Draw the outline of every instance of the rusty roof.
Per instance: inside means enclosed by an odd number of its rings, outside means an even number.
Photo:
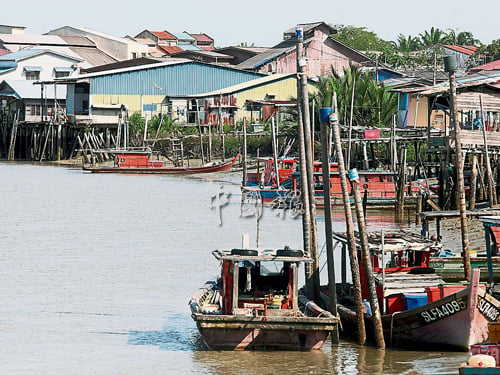
[[[477,72],[479,71],[483,71],[500,70],[500,60],[496,60],[485,64],[474,67],[469,70]]]
[[[208,34],[202,33],[196,34],[192,33],[188,33],[193,37],[199,42],[210,42],[210,43],[214,42],[214,39],[207,35]]]
[[[477,50],[478,48],[475,46],[470,46],[452,45],[441,45],[445,48],[459,52],[465,54],[469,55],[473,55]]]
[[[176,40],[176,37],[166,31],[152,31],[150,32],[159,38],[159,39],[164,40]]]
[[[159,45],[161,46],[157,46],[157,49],[167,55],[170,55],[175,53],[184,51],[183,49],[177,46],[163,46]]]

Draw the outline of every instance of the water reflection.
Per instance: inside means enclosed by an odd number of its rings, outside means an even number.
[[[128,333],[128,344],[133,345],[138,345],[157,346],[159,349],[172,352],[177,351],[191,351],[206,350],[206,347],[201,337],[196,329],[193,325],[190,315],[186,314],[174,314],[168,317],[165,323],[163,330],[159,331],[132,331]]]

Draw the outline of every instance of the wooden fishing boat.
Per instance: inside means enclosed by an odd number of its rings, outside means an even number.
[[[338,322],[338,318],[327,312],[299,293],[298,284],[298,267],[300,263],[312,262],[312,259],[303,256],[301,251],[284,248],[275,252],[267,251],[261,254],[255,249],[234,249],[230,252],[217,250],[212,253],[221,263],[221,274],[217,279],[208,283],[192,297],[189,303],[193,318],[206,345],[213,350],[315,350],[321,348]]]
[[[253,159],[257,162],[256,171],[247,173],[247,177],[246,186],[258,186],[262,187],[267,186],[279,186],[276,182],[275,163],[277,163],[279,180],[279,185],[283,184],[285,181],[290,179],[298,164],[298,159],[293,157],[282,157],[276,158],[276,162],[273,157],[257,157]]]
[[[483,223],[485,241],[479,250],[470,250],[470,257],[471,267],[481,269],[481,281],[487,281],[490,283],[500,281],[500,217],[491,215],[491,210],[478,210],[474,211],[466,211],[467,217],[474,218]],[[447,282],[455,282],[463,280],[464,276],[464,267],[462,258],[460,252],[449,250],[445,250],[438,253],[430,258],[430,267],[434,268],[435,272]],[[430,238],[439,239],[439,242],[443,242],[441,230],[441,220],[446,219],[459,219],[460,211],[431,211],[419,213],[422,220],[422,228],[421,233],[423,237]],[[430,230],[431,222],[435,221],[436,232],[431,235]]]
[[[486,292],[486,285],[479,283],[480,269],[474,269],[471,283],[445,283],[429,266],[430,255],[437,251],[435,243],[407,233],[401,232],[384,235],[370,233],[369,244],[376,285],[377,296],[381,310],[383,330],[386,344],[390,347],[423,348],[437,347],[468,351],[471,345],[484,342],[488,337],[488,322],[500,320],[500,302]],[[344,334],[352,334],[356,332],[356,311],[348,296],[340,295],[338,309]],[[365,275],[365,268],[360,254],[360,270],[363,298],[368,299],[368,287]],[[367,333],[373,332],[372,320],[370,314],[365,314],[367,325]],[[344,234],[335,234],[334,238],[345,246],[347,239]]]
[[[94,162],[90,165],[83,165],[82,170],[94,173],[114,173],[137,174],[195,174],[219,172],[229,171],[237,161],[239,154],[232,159],[222,162],[209,163],[201,166],[193,166],[189,167],[181,166],[168,166],[159,160],[151,160],[151,150],[104,150],[98,152],[113,155],[114,159],[114,165],[110,166],[100,165]]]
[[[366,195],[366,201],[367,205],[381,207],[393,205],[395,201],[396,195],[395,173],[390,171],[357,171],[360,177],[362,193]],[[268,185],[242,186],[242,194],[260,195],[264,204],[273,205],[284,200],[288,200],[295,199],[300,196],[300,172],[293,172],[287,180],[282,181],[280,185],[272,184]],[[340,176],[336,164],[332,164],[330,171],[330,183],[331,189],[332,205],[342,205],[343,201],[340,180]],[[313,174],[313,182],[315,189],[315,202],[317,207],[323,207],[323,179],[321,170],[316,162]],[[350,185],[348,188],[350,193]]]

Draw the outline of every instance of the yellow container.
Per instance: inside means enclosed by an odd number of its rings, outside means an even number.
[[[500,322],[489,322],[488,325],[488,330],[489,342],[500,342]]]

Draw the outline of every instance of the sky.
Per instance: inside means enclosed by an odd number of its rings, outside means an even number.
[[[143,30],[200,33],[206,33],[214,39],[217,48],[245,43],[256,46],[269,47],[280,42],[284,31],[299,24],[322,21],[334,25],[338,24],[364,27],[386,40],[396,40],[399,34],[417,36],[433,26],[443,30],[468,31],[485,44],[500,38],[500,27],[497,20],[500,15],[500,0],[419,0],[414,2],[397,0],[334,0],[284,1],[268,0],[240,1],[206,0],[185,0],[167,1],[149,0],[145,2],[126,0],[88,0],[76,2],[57,0],[42,1],[36,0],[8,2],[0,14],[0,24],[26,27],[25,34],[42,34],[63,26],[83,27],[120,37],[128,35],[134,36]]]

